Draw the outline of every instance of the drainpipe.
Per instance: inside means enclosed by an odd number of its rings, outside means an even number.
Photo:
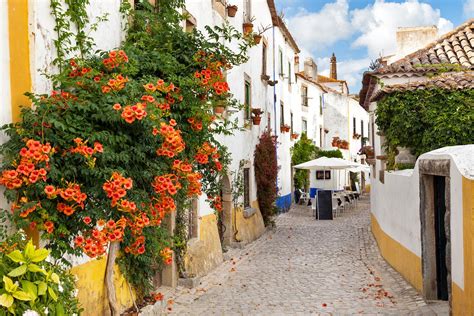
[[[277,122],[276,91],[276,80],[275,59],[275,25],[273,25],[272,30],[272,34],[273,42],[272,44],[273,48],[272,52],[273,66],[273,82],[275,83],[273,86],[273,99],[274,119],[274,132],[276,137],[277,135]],[[276,153],[275,151],[276,158],[275,156],[277,163],[278,161],[278,142],[276,142]],[[276,184],[277,194],[278,192],[278,172],[277,174],[276,181],[275,186]]]

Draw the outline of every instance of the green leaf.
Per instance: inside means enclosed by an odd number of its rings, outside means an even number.
[[[25,264],[22,265],[16,268],[8,273],[8,276],[13,277],[17,277],[22,275],[26,273],[28,268],[29,267]]]
[[[6,291],[11,293],[16,291],[18,287],[18,284],[14,283],[13,282],[11,279],[6,276],[3,276],[3,281],[5,284],[5,289]]]
[[[40,282],[38,285],[38,296],[43,295],[45,295],[47,290],[47,283],[45,282]]]
[[[35,262],[39,262],[45,260],[49,254],[49,251],[46,249],[37,249],[39,250],[35,250],[31,257],[30,256],[31,261]]]
[[[8,294],[2,294],[0,297],[0,305],[5,307],[8,308],[13,305],[14,300],[12,296]]]
[[[27,244],[24,250],[24,253],[26,258],[31,260],[31,257],[35,251],[35,248],[31,239]]]
[[[65,314],[64,308],[62,304],[59,301],[56,306],[56,316],[64,316]]]
[[[29,264],[28,267],[28,271],[36,273],[36,272],[40,272],[46,275],[47,275],[46,271],[37,265],[35,264]]]
[[[33,298],[27,293],[23,291],[17,291],[13,293],[13,297],[19,300],[26,301],[31,301]]]
[[[48,292],[51,297],[54,301],[57,301],[57,297],[58,299],[57,295],[54,290],[50,287],[48,287]]]
[[[15,262],[20,263],[20,262],[23,263],[25,262],[25,259],[23,255],[19,250],[16,250],[7,255],[7,257],[8,257]]]
[[[51,280],[57,284],[59,284],[60,280],[58,275],[57,274],[53,272],[51,275]]]
[[[22,286],[22,289],[26,292],[31,296],[33,300],[37,298],[37,287],[33,282],[26,280],[22,280],[21,282]]]

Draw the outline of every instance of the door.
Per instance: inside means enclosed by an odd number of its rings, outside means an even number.
[[[448,300],[449,295],[448,292],[448,275],[446,261],[446,251],[447,239],[445,225],[446,206],[445,189],[446,182],[444,176],[433,176],[434,206],[435,232],[436,254],[436,270],[437,296],[439,300]]]

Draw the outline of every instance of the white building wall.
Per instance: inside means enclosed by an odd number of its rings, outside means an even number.
[[[29,1],[30,52],[34,52],[30,55],[30,67],[32,75],[32,82],[33,90],[37,93],[50,93],[52,89],[52,83],[44,77],[43,73],[53,73],[58,71],[52,63],[56,56],[56,49],[53,41],[57,39],[57,35],[54,29],[55,25],[55,20],[52,14],[49,1]],[[87,7],[87,11],[89,18],[91,24],[106,13],[108,13],[108,20],[99,24],[98,29],[90,34],[96,45],[93,50],[109,50],[118,47],[124,37],[122,17],[119,11],[121,0],[91,0]],[[67,7],[64,3],[63,7]]]
[[[447,147],[443,148],[421,155],[416,164],[414,169],[408,170],[385,172],[385,179],[384,184],[379,182],[371,188],[371,211],[384,232],[416,255],[421,258],[420,198],[418,161],[422,159],[450,159],[450,202],[451,216],[450,220],[451,230],[450,240],[451,244],[451,265],[452,281],[464,289],[463,211],[462,178],[474,179],[474,145]]]

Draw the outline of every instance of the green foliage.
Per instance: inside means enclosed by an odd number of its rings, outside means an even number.
[[[0,277],[3,281],[0,285],[0,314],[14,314],[21,315],[28,310],[36,311],[41,315],[49,314],[54,315],[65,315],[80,314],[81,310],[78,301],[75,297],[74,280],[72,275],[58,265],[44,261],[49,254],[49,251],[45,249],[36,249],[31,240],[27,243],[24,234],[18,233],[13,235],[0,245]]]
[[[93,43],[84,30],[94,30],[105,17],[90,25],[85,9],[90,0],[66,1],[51,0],[58,38],[55,44],[58,54],[55,63],[60,69],[60,74],[47,74],[52,81],[57,92],[46,95],[28,94],[35,107],[23,107],[21,122],[3,127],[9,139],[0,149],[3,155],[2,170],[14,171],[21,159],[19,152],[25,145],[26,140],[34,140],[44,144],[49,143],[53,149],[48,159],[37,166],[47,170],[47,177],[33,182],[26,181],[21,186],[7,189],[5,195],[9,201],[15,203],[14,219],[18,227],[35,227],[44,232],[41,237],[49,240],[48,247],[52,256],[63,264],[69,264],[64,254],[83,255],[82,247],[73,247],[78,237],[87,236],[101,219],[117,222],[126,216],[128,224],[124,230],[119,264],[128,281],[147,294],[151,290],[153,277],[163,264],[159,252],[172,243],[165,227],[149,226],[137,227],[143,216],[150,220],[161,221],[149,205],[154,205],[159,197],[151,184],[157,176],[177,173],[173,166],[175,160],[190,163],[193,171],[201,175],[202,190],[210,199],[219,196],[220,179],[230,159],[225,147],[216,140],[218,134],[230,135],[237,126],[236,122],[216,118],[212,112],[212,105],[226,99],[227,107],[242,108],[229,94],[218,94],[195,77],[195,73],[214,66],[222,71],[247,60],[247,50],[253,44],[230,25],[207,29],[206,35],[196,31],[187,34],[182,28],[183,15],[179,13],[185,2],[181,0],[161,1],[158,9],[143,1],[141,10],[132,11],[128,5],[121,5],[121,14],[132,13],[127,39],[122,46],[129,60],[111,68],[103,62],[110,56],[107,52],[93,52]],[[133,188],[127,189],[126,198],[136,204],[140,217],[113,206],[103,187],[115,171],[133,180]],[[74,214],[67,215],[57,209],[59,198],[47,196],[45,187],[65,188],[70,184],[78,184],[82,193],[88,195],[83,205],[77,206]],[[173,120],[185,144],[184,149],[172,158],[156,155],[165,142],[165,137],[151,132],[165,124],[170,127]],[[153,96],[156,102],[151,101],[146,109],[148,116],[126,123],[119,109],[142,102],[144,95]],[[184,224],[183,208],[190,196],[186,193],[191,181],[184,177],[180,179],[180,190],[172,196],[177,207],[177,218]],[[182,261],[186,243],[183,225],[178,225],[172,245],[178,259]],[[82,138],[84,146],[94,146],[96,142],[103,146],[103,152],[87,156],[73,152],[76,138]],[[205,143],[218,150],[207,163],[198,163],[195,158]],[[175,88],[168,93],[144,91],[147,83],[157,84],[161,79],[169,88],[172,83]],[[126,79],[124,87],[104,93],[103,87],[120,76]],[[138,236],[144,238],[144,253],[129,252]],[[170,103],[172,98],[171,110],[160,109],[158,104]],[[235,51],[227,47],[230,41],[236,42]],[[73,62],[65,58],[74,54],[79,55]],[[196,128],[189,120],[200,123],[202,128]],[[77,32],[70,30],[71,25]]]
[[[265,225],[272,224],[272,217],[275,211],[275,204],[277,196],[277,191],[276,182],[278,174],[278,167],[276,153],[276,139],[271,134],[270,130],[266,130],[260,137],[260,140],[256,147],[254,154],[254,163],[255,175],[257,186],[257,198],[259,206]]]
[[[294,145],[291,149],[292,158],[292,165],[295,165],[309,161],[316,158],[316,154],[319,149],[314,145],[312,140],[308,138],[306,133],[302,133],[300,138]],[[295,171],[294,178],[294,184],[296,188],[304,188],[306,192],[309,187],[309,170],[303,170],[299,169]]]
[[[316,155],[318,158],[321,157],[335,158],[339,158],[343,159],[343,155],[341,151],[338,149],[334,150],[317,150]]]
[[[383,132],[386,141],[385,145],[389,154],[388,164],[393,166],[397,147],[404,147],[410,149],[415,156],[439,148],[447,146],[469,144],[474,142],[474,90],[449,91],[441,89],[427,89],[414,91],[396,92],[387,96],[378,103],[376,111],[376,122],[379,129]]]

